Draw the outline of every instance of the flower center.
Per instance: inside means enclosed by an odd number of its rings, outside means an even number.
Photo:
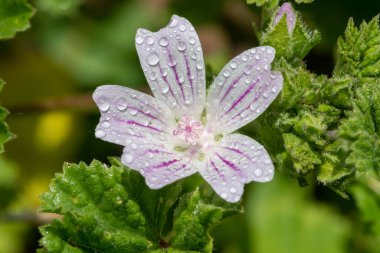
[[[178,127],[173,131],[173,135],[178,136],[180,136],[184,139],[186,143],[191,143],[189,144],[195,145],[200,137],[203,131],[203,126],[201,122],[193,119],[189,119],[187,116],[183,116],[181,120],[178,123]]]

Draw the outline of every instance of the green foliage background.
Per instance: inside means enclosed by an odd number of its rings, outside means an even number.
[[[0,5],[0,77],[7,82],[1,94],[0,118],[0,154],[4,143],[13,138],[8,126],[18,136],[5,146],[7,151],[0,156],[0,253],[44,252],[212,252],[236,253],[245,252],[281,253],[286,252],[377,252],[380,247],[380,89],[380,40],[379,17],[380,5],[377,0],[353,1],[333,0],[293,1],[293,6],[298,10],[295,30],[289,35],[284,17],[277,25],[273,25],[273,16],[282,0],[219,1],[149,0],[140,1],[34,0],[28,4],[25,0],[4,0]],[[95,139],[93,131],[99,116],[90,96],[96,86],[106,83],[116,83],[149,92],[140,67],[134,45],[134,36],[137,28],[143,27],[154,30],[164,27],[173,13],[184,16],[194,24],[202,42],[210,76],[218,72],[231,57],[248,48],[262,44],[275,46],[277,53],[273,67],[283,73],[285,82],[282,94],[264,115],[242,131],[257,139],[267,148],[276,164],[277,173],[274,181],[268,184],[252,184],[246,187],[245,201],[236,206],[225,205],[197,175],[157,191],[149,190],[137,173],[122,166],[117,159],[106,157],[120,155],[122,148]]]

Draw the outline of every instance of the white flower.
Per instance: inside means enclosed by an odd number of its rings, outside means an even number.
[[[192,25],[186,19],[174,15],[168,26],[155,33],[139,28],[136,37],[136,47],[142,67],[154,97],[128,88],[115,85],[106,85],[98,87],[94,93],[93,97],[101,112],[101,118],[96,130],[96,137],[124,146],[121,162],[130,168],[138,171],[145,177],[147,185],[154,190],[197,172],[202,176],[223,199],[230,202],[239,202],[244,190],[244,184],[254,181],[265,182],[272,180],[274,167],[265,148],[250,137],[232,132],[252,121],[265,111],[282,89],[283,79],[281,74],[269,70],[276,51],[272,47],[264,46],[247,50],[230,61],[222,70],[206,93],[204,60],[199,39]]]

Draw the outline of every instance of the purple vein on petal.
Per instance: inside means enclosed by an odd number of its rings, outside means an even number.
[[[172,154],[174,153],[164,151],[157,149],[148,149],[142,154],[145,155],[149,153],[154,154]]]
[[[167,86],[168,84],[169,91],[172,96],[175,100],[178,105],[180,105],[180,104],[177,99],[177,98],[174,93],[169,82],[168,81],[166,75],[165,77],[162,69],[162,68],[160,64],[158,64],[158,65],[160,72],[161,75],[166,84]]]
[[[137,108],[132,106],[128,106],[128,108],[130,108],[152,119],[159,121],[165,125],[167,125],[167,123],[163,121],[159,118],[152,115],[148,113],[146,113],[143,111]]]
[[[224,113],[227,114],[236,107],[236,105],[240,103],[255,87],[256,85],[259,81],[259,79],[257,79],[257,80],[250,84],[249,86],[243,94],[237,99],[236,99],[229,109]]]
[[[188,58],[186,53],[183,54],[185,63],[186,64],[187,76],[190,83],[191,89],[193,100],[194,102],[194,93],[193,80],[191,78],[191,71]]]
[[[222,174],[221,173],[219,170],[216,166],[213,160],[210,159],[210,164],[211,164],[213,168],[222,179],[223,177],[223,180],[225,180],[225,176]]]
[[[264,93],[269,89],[270,85],[265,85],[263,89],[261,89],[261,91],[259,93],[248,106],[243,109],[233,117],[231,118],[234,119],[235,119],[241,115],[241,113],[246,112],[244,111],[250,110],[251,105],[252,105],[258,101],[261,97],[262,99],[262,96],[260,94]],[[253,109],[255,109],[262,104],[257,104],[255,108]]]
[[[184,93],[182,84],[180,82],[177,70],[175,63],[174,65],[173,57],[169,49],[167,49],[168,56],[171,63],[171,66],[170,66],[173,71],[177,83],[180,88],[184,103],[186,101]]]
[[[229,167],[235,171],[239,173],[241,173],[241,171],[235,164],[230,161],[227,160],[221,156],[217,153],[215,153],[219,159]]]
[[[223,102],[224,100],[231,91],[233,87],[244,75],[244,73],[242,73],[239,77],[234,80],[227,89],[227,90],[223,96],[220,102]]]
[[[146,126],[140,123],[133,120],[125,120],[118,118],[114,118],[114,120],[130,125],[135,125],[141,127],[150,129],[154,131],[161,132],[165,132],[159,129],[148,125],[149,126]]]
[[[152,171],[152,170],[164,168],[169,166],[181,160],[175,159],[167,161],[165,161],[160,163],[156,165],[150,166],[147,168],[146,172],[148,172],[148,173]]]

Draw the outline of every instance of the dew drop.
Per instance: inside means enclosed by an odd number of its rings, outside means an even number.
[[[173,59],[169,61],[168,62],[167,64],[169,65],[167,66],[174,67],[177,63],[175,59]]]
[[[189,43],[192,45],[194,45],[196,41],[194,37],[190,37],[189,39]]]
[[[242,61],[245,62],[249,59],[248,58],[247,55],[243,55],[242,57]]]
[[[148,36],[148,38],[147,36],[145,40],[148,45],[153,45],[154,41],[154,39],[150,36]]]
[[[251,66],[246,66],[244,69],[244,74],[249,75],[251,74]]]
[[[101,112],[107,112],[109,110],[110,106],[110,105],[106,100],[105,102],[104,100],[100,102],[99,107],[99,108]]]
[[[95,134],[96,138],[102,138],[106,136],[106,133],[102,130],[96,130]]]
[[[137,37],[136,35],[135,42],[139,45],[141,45],[144,41],[143,37],[138,35]]]
[[[259,54],[258,53],[255,57],[256,60],[260,60],[260,58],[261,58]]]
[[[224,199],[228,198],[227,197],[227,193],[223,192],[222,194],[221,192],[221,197]]]
[[[155,80],[157,79],[157,76],[155,72],[151,72],[149,75],[150,80],[154,81]]]
[[[264,68],[267,72],[269,70],[269,66],[266,64],[264,67]]]
[[[180,24],[178,28],[181,32],[187,31],[186,30],[186,26],[184,24]]]
[[[165,67],[163,67],[161,71],[161,75],[164,77],[167,76],[168,72],[167,68]]]
[[[198,70],[202,70],[204,66],[203,63],[203,61],[197,61],[196,66],[196,67]]]
[[[195,60],[197,59],[197,55],[194,53],[192,53],[191,56],[192,59]]]
[[[125,164],[130,164],[133,160],[133,158],[131,154],[127,153],[123,154],[122,158],[122,162]]]
[[[270,90],[274,93],[278,92],[277,91],[277,87],[274,87]]]
[[[149,65],[154,66],[158,64],[159,60],[159,58],[157,54],[155,53],[151,53],[148,57],[147,61]]]
[[[230,72],[229,71],[225,71],[223,74],[224,77],[229,77],[230,76]]]
[[[111,125],[109,121],[105,120],[103,121],[102,121],[100,125],[102,126],[100,127],[106,128],[106,129],[110,127]]]
[[[268,165],[271,164],[270,158],[269,160],[268,158],[264,160],[264,164]]]
[[[260,177],[263,175],[263,171],[260,169],[255,169],[254,172],[255,176]]]
[[[231,187],[230,189],[230,193],[236,193],[236,191],[237,191],[235,187]]]
[[[165,94],[169,91],[169,86],[168,85],[164,85],[164,87],[162,89],[162,93]]]
[[[182,41],[180,41],[177,45],[177,49],[181,52],[185,51],[186,49],[186,43]]]
[[[267,52],[269,55],[273,54],[273,51],[270,47],[269,49],[268,47]]]
[[[127,108],[128,107],[127,102],[125,98],[122,97],[118,99],[116,103],[116,108],[120,111],[125,111]]]
[[[256,108],[255,104],[251,104],[250,107],[251,110],[254,110]]]
[[[167,38],[163,37],[159,40],[159,45],[163,47],[164,47],[168,46],[169,42]]]
[[[199,46],[197,46],[196,49],[198,52],[201,52],[201,47]]]
[[[230,65],[230,66],[232,69],[236,69],[237,67],[237,63],[236,62],[232,62]]]
[[[251,54],[256,54],[257,52],[257,50],[255,49],[251,49]]]
[[[132,115],[136,115],[137,114],[137,110],[133,108],[130,109],[130,114]]]

